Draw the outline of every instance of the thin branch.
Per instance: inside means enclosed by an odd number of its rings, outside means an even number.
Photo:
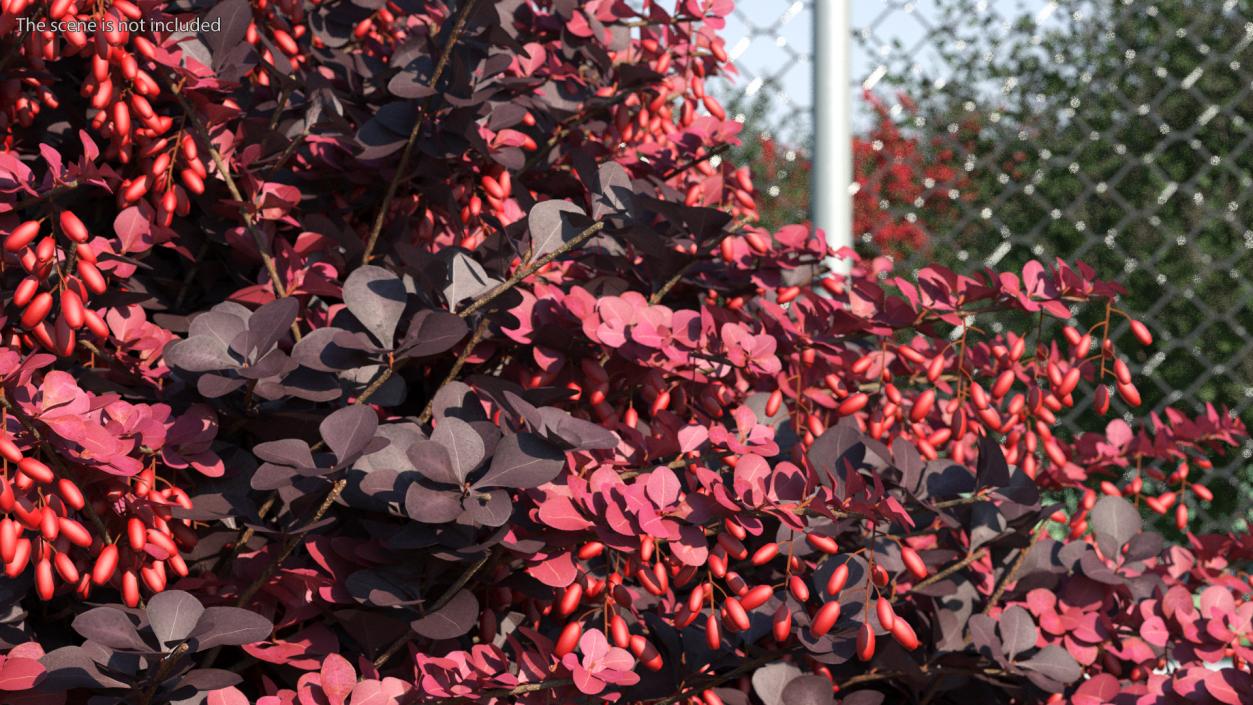
[[[954,573],[967,567],[974,562],[980,559],[985,553],[986,549],[982,547],[968,555],[964,559],[925,579],[916,584],[912,589],[917,590],[935,583],[948,577]]]
[[[602,230],[604,226],[604,222],[596,222],[557,249],[535,260],[529,265],[520,269],[507,280],[476,300],[458,314],[463,318],[467,318],[481,309],[547,264],[579,246]]]
[[[430,100],[424,102],[419,110],[404,147],[395,172],[386,190],[367,239],[367,243],[362,256],[362,264],[367,264],[375,248],[386,218],[389,207],[407,167],[418,136],[423,128],[426,115],[430,105]],[[463,33],[465,24],[477,0],[465,0],[454,22],[449,36],[427,85],[429,89],[434,89],[448,65],[452,51]]]
[[[652,295],[649,299],[650,305],[656,305],[680,282],[695,265],[699,261],[694,259],[685,264]]]
[[[167,678],[175,663],[189,651],[189,645],[185,642],[180,644],[160,661],[157,669],[141,696],[140,705],[148,705],[162,682]]]
[[[265,236],[257,228],[255,222],[255,214],[248,209],[243,195],[232,177],[229,166],[218,149],[213,144],[209,133],[197,114],[180,90],[175,89],[171,92],[180,105],[193,129],[209,154],[233,199],[240,204],[238,208],[247,229],[252,236],[272,281],[274,290],[280,298],[287,297],[286,288],[279,275],[272,255],[265,245]]]
[[[242,592],[236,602],[237,607],[244,607],[256,593],[277,571],[280,566],[290,555],[300,543],[304,535],[302,531],[288,537],[278,555],[266,567],[260,576]],[[309,522],[310,526],[320,521],[341,494],[347,482],[346,478],[341,478],[335,482]]]
[[[470,339],[465,346],[440,386],[441,389],[455,379],[479,342],[484,338],[489,326],[489,319],[484,318],[479,323]],[[419,425],[425,424],[431,418],[435,396],[433,393],[418,418]]]
[[[662,181],[666,181],[684,172],[729,150],[731,144],[722,143],[706,151],[703,155],[693,158],[681,165],[676,165],[659,177]]]
[[[1031,543],[1020,551],[1018,556],[993,593],[983,610],[985,614],[991,611],[1001,599],[1008,588],[1016,579],[1019,572],[1025,564],[1027,558],[1031,551],[1045,533],[1044,531],[1038,531],[1033,536]]]
[[[441,596],[433,605],[428,613],[438,612],[444,606],[479,572],[492,556],[492,552],[489,548],[481,558],[467,567],[458,578]],[[373,662],[375,668],[379,669],[411,639],[411,633],[408,631],[394,642],[378,657]]]

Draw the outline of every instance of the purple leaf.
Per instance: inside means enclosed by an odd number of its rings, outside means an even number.
[[[831,682],[823,676],[809,675],[802,675],[788,682],[781,694],[780,700],[782,705],[833,705],[834,697]]]
[[[147,604],[147,614],[152,630],[161,644],[168,647],[186,638],[192,631],[204,611],[202,604],[192,594],[179,590],[167,590],[152,597]]]
[[[374,266],[367,265],[356,268],[344,283],[343,290],[344,301],[349,310],[373,336],[381,347],[391,348],[395,331],[406,305],[406,290],[400,278],[388,270]]]
[[[1142,530],[1142,520],[1140,514],[1130,502],[1121,497],[1105,495],[1098,500],[1090,513],[1089,522],[1103,554],[1108,558],[1117,558],[1121,547]]]
[[[1012,659],[1019,654],[1036,646],[1038,631],[1031,615],[1027,610],[1017,605],[1005,609],[1000,618],[1000,630],[1003,649],[1007,658]]]
[[[528,214],[527,221],[531,236],[531,257],[532,261],[557,250],[578,235],[589,223],[583,210],[569,201],[550,200],[536,204]]]
[[[649,473],[645,488],[648,496],[658,507],[665,508],[677,501],[680,493],[680,484],[678,478],[670,468],[665,466],[660,466]]]
[[[1045,677],[1052,681],[1064,685],[1074,682],[1082,676],[1082,670],[1074,658],[1061,647],[1049,644],[1028,660],[1020,663],[1021,667]]]
[[[432,356],[448,351],[465,337],[469,329],[462,317],[444,311],[432,310],[424,310],[418,312],[411,320],[403,340],[398,347],[399,357],[403,358]]]
[[[431,440],[440,444],[447,450],[453,471],[459,483],[464,482],[485,457],[485,446],[482,438],[469,424],[454,417],[442,419],[431,435]]]
[[[234,350],[252,361],[269,352],[288,332],[300,309],[300,302],[295,298],[289,297],[269,302],[253,312],[247,323],[247,334],[243,337],[242,348]]]
[[[366,405],[353,405],[339,410],[327,416],[318,427],[322,437],[335,455],[339,464],[353,463],[374,437],[378,424],[378,418],[376,412]]]
[[[462,511],[460,493],[451,493],[432,490],[415,483],[409,486],[405,498],[405,509],[408,516],[416,521],[429,524],[441,524],[450,522],[458,517]]]
[[[751,680],[754,691],[765,705],[783,705],[782,695],[788,683],[801,676],[801,671],[794,666],[784,663],[775,663],[763,667],[754,672]]]
[[[480,480],[475,483],[474,487],[505,487],[519,489],[534,488],[552,480],[559,474],[565,462],[565,455],[533,434],[522,432],[505,437],[498,445],[489,469]]]
[[[221,606],[214,606],[205,609],[189,638],[195,640],[194,651],[199,652],[216,646],[251,644],[268,638],[273,630],[273,624],[266,618],[254,612],[241,608]]]
[[[141,638],[132,617],[128,614],[114,607],[105,606],[91,609],[77,616],[72,623],[72,628],[83,637],[111,649],[149,653],[155,650]]]
[[[479,605],[478,601],[470,591],[462,589],[445,605],[433,613],[411,623],[413,630],[421,636],[438,640],[455,638],[464,635],[474,626],[478,619]]]

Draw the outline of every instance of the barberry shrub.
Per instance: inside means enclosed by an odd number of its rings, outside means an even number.
[[[152,3],[6,0],[0,217],[4,248],[0,557],[6,569],[0,684],[6,703],[404,704],[441,702],[840,703],[914,702],[1237,703],[1250,700],[1249,535],[1190,535],[1187,507],[1206,501],[1209,459],[1245,432],[1220,410],[1146,412],[1113,333],[1127,325],[1146,347],[1152,334],[1118,306],[1119,288],[1081,263],[1032,262],[1020,271],[960,276],[935,265],[904,277],[882,259],[856,261],[849,276],[823,277],[823,238],[806,227],[758,228],[754,186],[745,169],[715,159],[738,132],[704,83],[729,69],[721,29],[730,0],[554,2],[222,2],[208,8]],[[217,31],[172,34],[105,24],[105,20],[202,20]],[[1077,437],[1059,430],[1056,419],[1082,404],[1111,420]],[[1144,530],[1142,512],[1172,513],[1185,542]],[[98,21],[90,33],[18,29],[37,19]],[[1082,379],[1096,387],[1095,399],[1075,397]]]

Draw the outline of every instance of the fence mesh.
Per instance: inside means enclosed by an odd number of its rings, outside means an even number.
[[[1155,330],[1158,341],[1138,361],[1146,407],[1203,411],[1206,404],[1228,407],[1253,428],[1253,61],[1253,0],[999,0],[879,0],[853,4],[856,177],[855,230],[862,246],[918,265],[936,260],[960,271],[992,266],[1013,268],[1032,258],[1081,259],[1128,286],[1125,307]],[[746,149],[768,200],[763,216],[769,226],[803,219],[807,207],[812,3],[741,3],[728,27],[741,75],[738,110],[746,125]],[[1253,519],[1253,444],[1246,444],[1212,472],[1217,499],[1204,518],[1212,529],[1240,526]]]

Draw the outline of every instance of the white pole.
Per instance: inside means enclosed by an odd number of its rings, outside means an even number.
[[[851,187],[853,181],[852,164],[851,105],[852,101],[850,52],[851,42],[851,0],[814,0],[813,36],[814,134],[814,151],[812,164],[811,209],[814,226],[824,232],[830,248],[853,247]],[[851,263],[845,259],[832,257],[826,262],[834,273],[847,273]]]

